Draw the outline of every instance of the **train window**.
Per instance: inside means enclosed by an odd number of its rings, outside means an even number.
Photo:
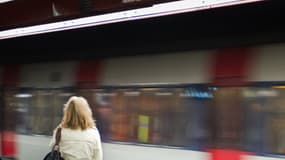
[[[133,88],[93,89],[80,89],[79,94],[87,99],[93,109],[97,126],[102,134],[103,140],[107,140],[129,142],[151,144],[185,147],[201,147],[205,145],[209,134],[207,128],[206,123],[209,105],[212,97],[212,91],[206,87],[202,88],[192,87],[186,88]]]
[[[284,124],[285,120],[285,116],[284,99],[285,94],[284,90],[274,88],[271,86],[263,87],[265,86],[260,86],[256,87],[238,87],[241,88],[242,99],[240,101],[242,114],[240,115],[244,118],[239,122],[244,125],[238,129],[240,129],[239,134],[243,140],[243,149],[253,152],[262,153],[284,154],[285,148],[285,138],[283,138],[285,126]],[[226,97],[225,96],[223,102],[226,102]]]
[[[30,134],[47,135],[51,135],[55,127],[59,124],[62,117],[63,111],[63,105],[71,95],[74,95],[74,93],[69,91],[57,89],[20,89],[10,97],[15,99],[17,108],[16,112],[17,118],[16,131],[21,134]]]
[[[217,87],[199,86],[161,88],[137,87],[90,89],[78,89],[76,94],[85,97],[88,101],[93,111],[97,126],[101,134],[103,141],[108,142],[113,141],[128,142],[138,144],[152,144],[160,146],[172,146],[183,147],[191,149],[202,149],[206,147],[212,147],[232,149],[240,149],[252,152],[278,154],[285,154],[285,106],[285,90],[279,87],[265,86],[231,87]],[[62,117],[63,105],[71,95],[75,95],[74,91],[63,89],[7,89],[3,90],[3,96],[4,107],[0,108],[4,111],[3,117],[1,117],[2,129],[9,130],[14,130],[21,134],[32,134],[51,135],[54,128],[59,124]],[[16,121],[10,121],[10,117],[16,117]]]

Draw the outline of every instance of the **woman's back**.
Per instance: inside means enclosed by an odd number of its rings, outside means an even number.
[[[61,135],[61,140],[59,145],[60,147],[61,154],[64,159],[65,160],[102,160],[102,153],[100,136],[98,130],[95,128],[83,130],[75,130],[66,128],[62,128]],[[55,142],[55,138],[53,136],[52,142],[51,140],[50,147],[52,147],[53,146]]]
[[[59,145],[61,154],[64,160],[103,160],[102,149],[100,135],[98,130],[95,126],[94,120],[92,116],[92,112],[86,100],[82,97],[78,97],[72,96],[64,106],[64,113],[62,121],[60,125],[61,129],[61,139]],[[56,129],[50,144],[50,147],[54,147],[55,142]]]
[[[74,130],[62,128],[62,133],[60,145],[60,148],[62,155],[65,160],[94,160],[101,160],[102,151],[101,148],[101,143],[99,133],[97,129],[95,128],[91,129],[87,129],[83,131],[79,130]]]

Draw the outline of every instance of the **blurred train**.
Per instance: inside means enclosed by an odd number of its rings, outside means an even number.
[[[103,141],[104,160],[122,159],[127,160],[175,160],[237,160],[241,159],[250,160],[263,160],[284,159],[285,149],[285,48],[285,44],[280,43],[244,48],[230,48],[211,50],[200,50],[177,53],[163,53],[155,55],[148,55],[117,57],[102,59],[93,59],[78,61],[46,62],[27,64],[27,63],[1,66],[1,149],[0,156],[5,159],[34,160],[42,159],[49,150],[48,145],[54,127],[58,125],[61,119],[63,105],[68,98],[73,95],[81,95],[88,99]]]

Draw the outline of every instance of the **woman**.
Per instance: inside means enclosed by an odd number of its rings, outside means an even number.
[[[103,160],[101,141],[99,132],[95,126],[95,123],[92,116],[92,112],[87,101],[83,97],[79,97],[73,96],[67,102],[64,106],[64,115],[61,124],[57,128],[60,127],[62,128],[61,133],[61,139],[59,144],[62,157],[66,160]],[[55,137],[56,129],[55,130],[52,139],[50,143],[51,148],[55,143]]]

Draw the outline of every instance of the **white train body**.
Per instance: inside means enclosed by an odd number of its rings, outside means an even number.
[[[159,86],[181,86],[206,84],[224,86],[220,82],[216,83],[219,77],[213,69],[216,66],[215,61],[220,50],[207,50],[203,51],[192,51],[180,53],[168,53],[156,55],[150,55],[119,57],[110,58],[98,60],[80,61],[34,63],[32,64],[20,64],[18,73],[4,73],[5,68],[10,66],[2,66],[1,71],[1,79],[5,95],[6,85],[16,88],[17,92],[23,88],[32,89],[58,89],[73,88],[79,86],[84,89],[89,88],[143,88],[146,86],[151,88]],[[117,159],[132,160],[175,160],[209,160],[214,159],[211,152],[201,149],[188,149],[184,147],[161,144],[135,143],[126,141],[103,141],[104,160],[113,160]],[[227,83],[226,86],[240,86],[239,82],[249,84],[263,82],[277,83],[285,82],[285,44],[271,44],[273,45],[258,46],[250,48],[249,53],[245,58],[250,58],[249,65],[246,65],[246,73],[239,73],[238,78],[238,82],[235,81]],[[16,132],[11,141],[14,143],[12,151],[12,155],[4,155],[7,153],[2,153],[2,157],[14,157],[20,160],[35,160],[42,159],[49,150],[48,145],[50,139],[50,135],[38,134],[24,134],[25,130],[22,133]],[[280,160],[285,158],[280,154],[278,156],[259,154],[242,154],[240,159],[249,160]],[[8,136],[3,136],[6,132],[3,128],[1,143],[2,141],[2,152],[6,152],[7,140],[3,140]],[[16,81],[4,77],[8,75],[10,77],[18,77]],[[233,78],[226,73],[222,79]],[[226,53],[234,58],[236,53]],[[13,122],[13,116],[9,119]],[[61,117],[54,117],[58,119]],[[17,74],[17,76],[12,75]]]

